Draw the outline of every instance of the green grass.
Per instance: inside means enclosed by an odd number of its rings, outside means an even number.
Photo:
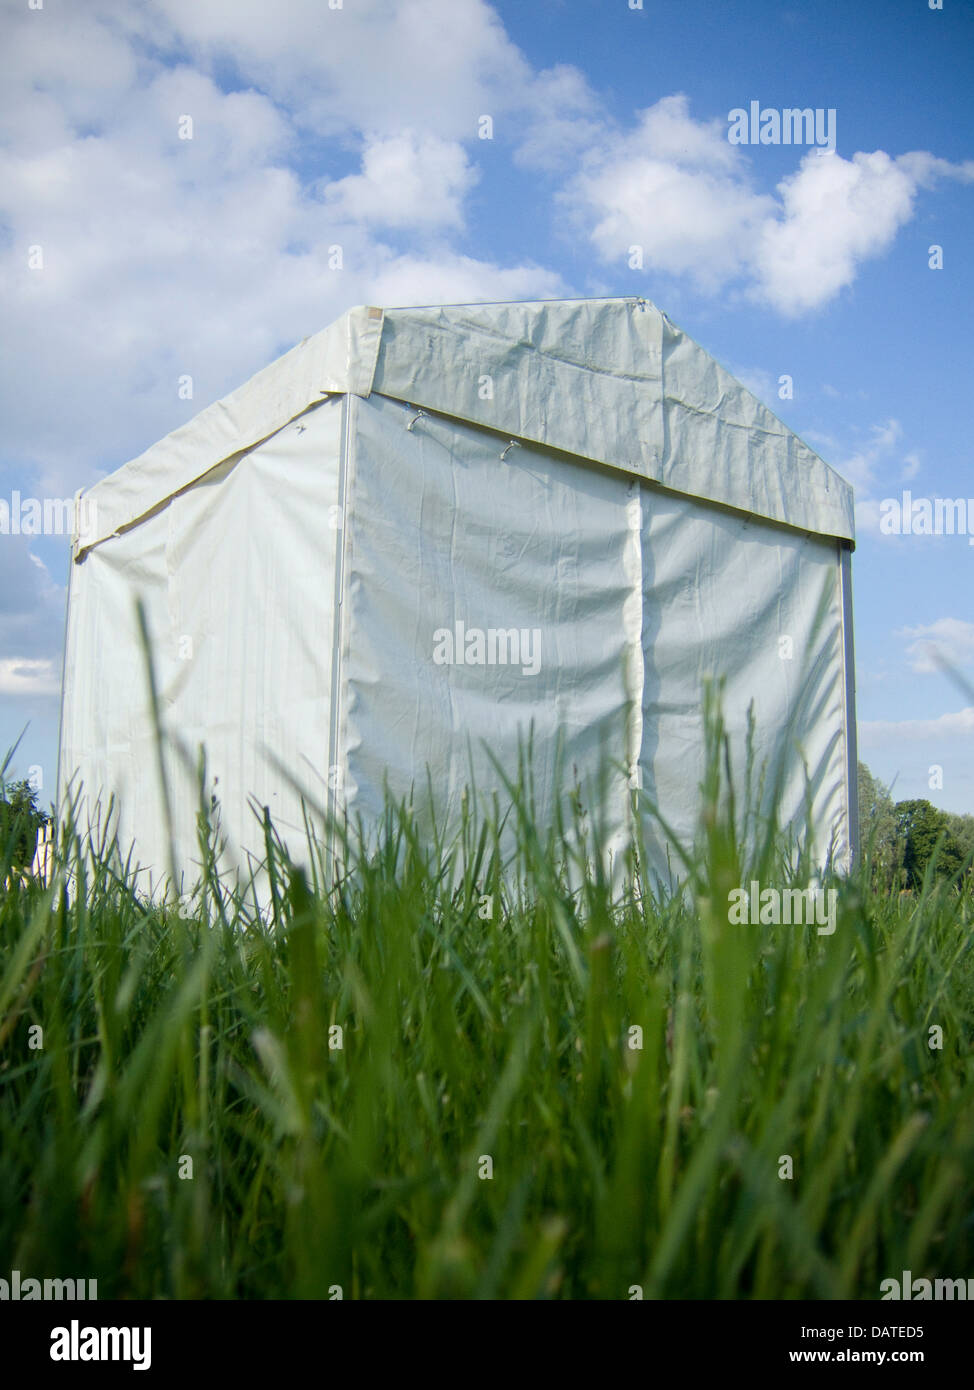
[[[838,880],[838,928],[830,937],[806,927],[729,926],[727,891],[752,877],[782,887],[807,881],[807,866],[783,853],[771,826],[745,864],[721,769],[717,721],[699,843],[687,855],[685,896],[657,897],[635,850],[622,882],[608,883],[579,823],[540,835],[525,798],[513,787],[507,846],[497,818],[469,815],[454,842],[420,834],[410,810],[392,806],[369,856],[347,843],[341,881],[326,890],[318,861],[297,869],[267,828],[270,910],[218,884],[209,852],[189,917],[142,899],[116,853],[63,830],[53,885],[13,882],[0,896],[0,1274],[97,1278],[99,1298],[327,1298],[336,1284],[347,1298],[626,1298],[637,1283],[647,1298],[877,1298],[883,1277],[974,1275],[973,900],[931,871],[920,894],[903,899],[870,889],[869,868]],[[794,1178],[779,1178],[781,1156],[791,1155]],[[929,1047],[930,1026],[943,1028],[943,1048]],[[43,1048],[29,1048],[32,1025],[43,1027]]]

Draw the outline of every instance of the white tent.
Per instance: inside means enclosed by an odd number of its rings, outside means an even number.
[[[153,875],[167,870],[167,834],[134,600],[141,593],[153,639],[162,722],[193,750],[203,742],[224,828],[238,856],[263,850],[249,798],[264,806],[294,850],[303,834],[301,797],[374,823],[385,795],[433,792],[441,815],[452,818],[473,770],[480,791],[501,785],[490,753],[509,771],[533,722],[535,791],[543,814],[556,796],[556,746],[561,738],[567,775],[585,780],[605,756],[616,761],[602,810],[610,830],[622,835],[639,784],[681,836],[692,839],[702,767],[701,679],[720,674],[737,770],[743,771],[748,706],[754,701],[758,758],[783,758],[785,815],[801,821],[810,794],[817,853],[848,861],[855,836],[856,768],[850,577],[852,488],[656,307],[641,298],[397,308],[356,307],[84,494],[71,563],[58,792],[77,776],[89,801],[117,794],[120,836]],[[193,875],[198,795],[179,756],[166,747],[178,864]]]

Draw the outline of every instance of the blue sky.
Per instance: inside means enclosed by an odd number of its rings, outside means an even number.
[[[0,8],[0,497],[66,498],[127,460],[350,305],[619,294],[645,294],[747,384],[856,487],[858,538],[854,574],[860,755],[899,797],[925,796],[948,809],[974,812],[974,699],[937,667],[935,648],[974,684],[973,550],[966,535],[881,535],[879,503],[909,488],[916,498],[974,498],[970,428],[974,262],[974,6],[961,0],[866,3],[680,0],[536,0],[314,0],[91,0],[87,2],[2,0]],[[0,749],[29,725],[14,766],[42,768],[44,798],[53,795],[67,546],[62,537],[0,535]],[[755,100],[763,107],[835,109],[836,150],[728,143],[728,113]],[[328,247],[342,245],[343,269],[328,269]],[[177,381],[192,376],[193,400],[179,399]],[[943,247],[943,269],[929,268],[930,246]],[[793,399],[779,397],[780,376],[793,377]],[[631,245],[642,246],[643,269],[629,268]],[[478,139],[481,116],[491,116],[493,139]],[[177,135],[183,115],[193,117],[193,139]],[[29,268],[30,247],[41,246],[43,266]]]

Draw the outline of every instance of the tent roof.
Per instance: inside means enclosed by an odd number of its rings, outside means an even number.
[[[75,539],[75,556],[130,526],[224,461],[253,447],[330,394],[380,394],[498,431],[509,439],[535,443],[608,466],[676,491],[813,533],[854,541],[852,488],[710,356],[646,299],[582,299],[388,309],[358,306],[256,374],[252,379],[88,490],[89,508],[77,509],[90,528]]]

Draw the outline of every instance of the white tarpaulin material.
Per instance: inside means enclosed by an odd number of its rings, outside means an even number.
[[[755,710],[758,758],[782,763],[785,817],[802,820],[810,797],[818,858],[848,859],[855,834],[856,770],[849,563],[854,534],[852,489],[704,351],[645,300],[579,300],[387,310],[357,307],[88,492],[75,539],[68,609],[59,788],[84,787],[86,815],[115,795],[120,842],[133,842],[150,881],[167,873],[168,833],[134,602],[142,596],[152,641],[163,725],[191,754],[206,745],[208,784],[236,863],[264,851],[251,803],[266,807],[288,846],[300,853],[302,800],[375,823],[385,796],[433,795],[441,816],[455,817],[466,784],[490,793],[533,729],[535,799],[545,815],[565,780],[584,782],[610,760],[601,818],[621,844],[639,785],[682,838],[693,838],[703,766],[702,679],[720,675],[736,767],[742,770],[749,705]],[[177,866],[193,878],[199,793],[191,765],[166,744]],[[650,829],[657,869],[665,874],[666,844]]]

